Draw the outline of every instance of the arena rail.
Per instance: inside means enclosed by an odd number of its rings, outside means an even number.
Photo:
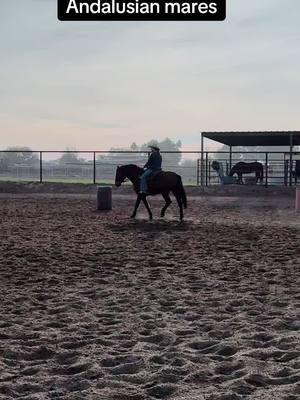
[[[142,166],[146,163],[149,153],[145,151],[135,151],[119,150],[81,151],[69,150],[61,151],[2,150],[0,154],[0,180],[12,181],[62,182],[104,184],[113,184],[114,180],[115,170],[118,165],[133,163]],[[224,171],[228,174],[233,165],[239,161],[252,162],[257,161],[262,163],[264,167],[264,185],[281,185],[288,186],[296,184],[300,177],[299,167],[300,163],[300,152],[293,152],[292,167],[290,169],[290,153],[281,151],[267,152],[258,151],[248,152],[235,151],[230,153],[226,151],[205,152],[202,160],[200,151],[161,151],[163,158],[163,168],[174,171],[181,175],[185,185],[191,185],[206,186],[220,184],[218,176],[211,166],[212,161],[216,160],[222,163]],[[291,171],[293,175],[289,176]]]

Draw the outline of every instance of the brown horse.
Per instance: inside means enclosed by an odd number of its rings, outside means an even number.
[[[183,220],[183,207],[186,208],[187,204],[186,194],[180,176],[173,172],[161,171],[152,178],[150,178],[148,185],[150,195],[154,195],[161,194],[166,202],[165,206],[161,209],[161,217],[164,217],[166,209],[169,207],[172,202],[168,193],[172,192],[176,198],[180,211],[180,220]],[[152,218],[152,213],[146,198],[147,194],[143,194],[139,193],[140,189],[140,177],[144,171],[143,169],[133,164],[118,166],[116,171],[115,184],[118,188],[127,178],[131,181],[134,189],[137,194],[137,198],[134,210],[130,218],[135,218],[137,210],[142,200],[149,214],[150,221]]]
[[[256,176],[256,182],[260,181],[262,184],[263,180],[263,166],[261,163],[257,162],[246,163],[244,162],[239,162],[233,166],[228,176],[232,176],[237,173],[238,179],[237,183],[243,184],[243,180],[242,175],[245,174],[253,173],[254,172]]]

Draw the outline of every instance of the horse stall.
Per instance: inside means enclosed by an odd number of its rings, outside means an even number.
[[[201,153],[198,162],[198,184],[202,186],[207,186],[219,184],[242,184],[249,185],[280,186],[292,186],[296,184],[300,176],[300,153],[296,151],[296,146],[300,146],[300,131],[260,131],[250,132],[201,132]],[[205,147],[208,141],[213,141],[223,145],[222,151],[206,151]],[[217,161],[224,174],[222,178],[218,171],[213,168],[213,163]]]

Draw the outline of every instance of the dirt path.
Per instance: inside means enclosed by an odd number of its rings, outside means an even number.
[[[132,206],[132,198],[115,198],[113,212],[96,213],[94,199],[75,197],[5,195],[0,198],[1,219],[0,270],[0,399],[88,399],[99,400],[193,399],[202,400],[257,399],[296,400],[300,395],[300,284],[299,245],[300,236],[299,217],[294,213],[292,200],[275,199],[262,201],[216,198],[190,200],[185,223],[178,222],[175,204],[171,209],[166,220],[147,221],[145,212],[142,208],[137,221],[129,220],[127,216]],[[154,214],[158,215],[161,204],[153,200]]]

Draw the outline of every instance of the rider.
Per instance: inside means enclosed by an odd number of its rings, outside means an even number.
[[[147,170],[142,174],[140,184],[140,193],[148,194],[148,185],[147,180],[152,174],[161,170],[162,158],[160,153],[160,149],[157,146],[151,145],[147,147],[151,148],[151,153],[149,158],[147,162],[143,168]]]

